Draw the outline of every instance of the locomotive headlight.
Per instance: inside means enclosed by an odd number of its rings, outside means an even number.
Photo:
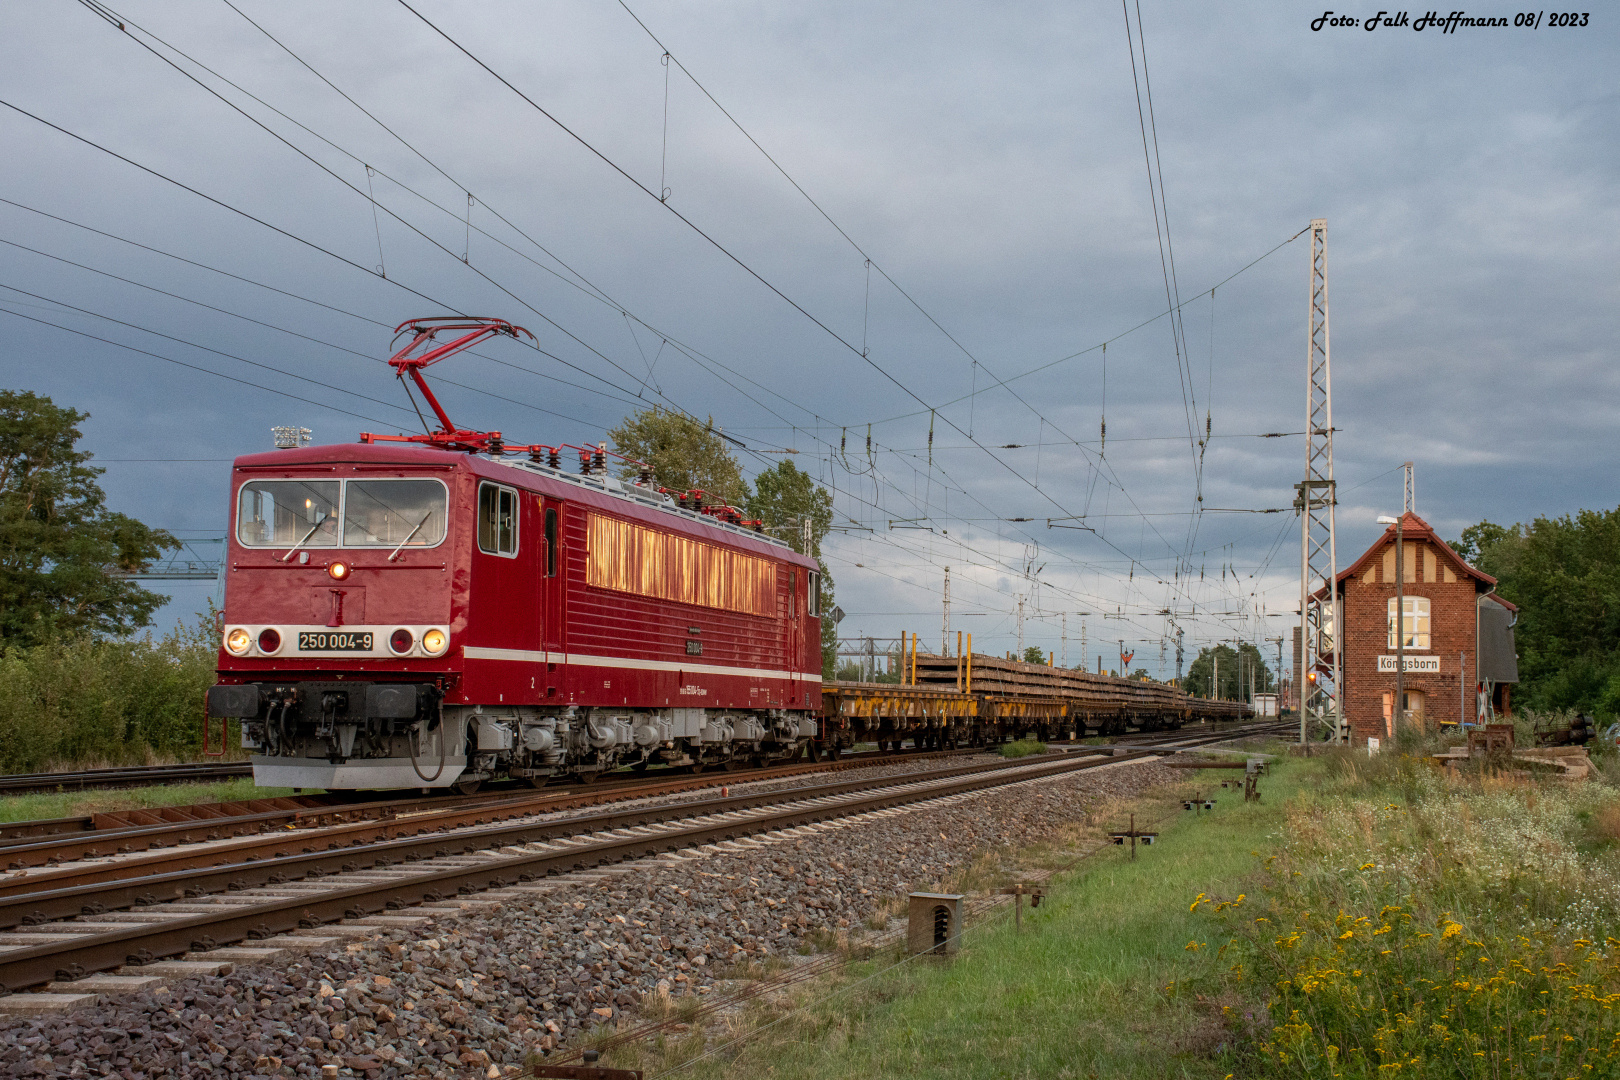
[[[247,630],[240,628],[235,628],[228,632],[225,639],[226,649],[236,655],[245,655],[253,639]]]
[[[427,630],[422,637],[421,642],[423,650],[431,655],[438,655],[444,652],[448,642],[447,636],[444,631],[435,628]]]
[[[329,565],[328,570],[329,575],[335,580],[341,581],[347,578],[350,572],[350,567],[346,564],[342,562],[334,562]]]

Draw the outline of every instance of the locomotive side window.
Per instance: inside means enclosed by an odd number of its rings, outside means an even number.
[[[820,575],[817,571],[808,572],[807,615],[813,618],[819,618],[821,614]]]
[[[557,577],[558,512],[556,508],[546,508],[544,515],[544,533],[546,552],[545,560],[546,564],[545,577]]]
[[[248,482],[240,488],[236,538],[242,545],[252,547],[332,547],[338,544],[337,526],[341,487],[338,481],[277,480]]]
[[[348,481],[344,500],[343,543],[349,547],[433,547],[444,539],[446,526],[447,490],[439,481],[428,478]]]
[[[514,558],[518,549],[518,496],[516,490],[486,483],[479,488],[478,533],[478,545],[482,552]]]
[[[586,584],[595,587],[761,616],[777,618],[780,594],[777,564],[744,553],[593,513],[588,520],[586,550]]]

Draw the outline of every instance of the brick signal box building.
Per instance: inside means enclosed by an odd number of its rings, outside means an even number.
[[[1512,628],[1517,608],[1494,593],[1495,579],[1469,566],[1419,516],[1409,512],[1402,518],[1406,711],[1411,720],[1425,724],[1475,722],[1510,711],[1509,684],[1518,681]],[[1341,599],[1344,639],[1342,707],[1355,743],[1392,737],[1396,672],[1396,528],[1392,525],[1356,562],[1338,575],[1336,586]]]

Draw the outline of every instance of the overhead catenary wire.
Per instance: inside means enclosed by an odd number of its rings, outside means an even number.
[[[0,203],[200,269],[384,329],[392,329],[393,323],[377,319],[208,264],[12,200],[0,197]],[[25,245],[0,239],[4,243],[39,256],[159,294],[356,355],[382,361],[378,357],[235,312]],[[520,366],[476,350],[469,350],[468,354],[561,385],[628,404],[635,404],[629,398]],[[529,409],[583,423],[579,418],[535,406],[526,402],[438,375],[435,381]]]
[[[157,353],[19,312],[0,305],[0,312],[29,321],[147,356],[222,379],[331,411],[386,426],[388,421],[319,401],[232,376]]]
[[[1123,550],[1122,552],[1121,550],[1121,554],[1124,554]]]
[[[271,37],[271,40],[276,42],[280,47],[289,52],[289,55],[292,55],[298,62],[302,64],[312,72],[322,79],[323,82],[325,82],[335,90],[337,89],[334,84],[331,83],[330,80],[325,79],[325,77],[320,75],[318,71],[317,73],[314,68],[309,65],[295,54],[282,43],[273,37]],[[387,130],[397,138],[401,138],[400,139],[402,143],[406,142],[402,138],[398,136],[396,132],[393,132],[393,130],[386,127],[388,126],[385,125],[381,125],[383,126],[385,130]],[[420,156],[425,160],[429,160],[424,156],[426,155],[421,155],[420,151],[417,151],[414,146],[410,146],[409,142],[404,144],[406,145]],[[363,112],[367,110],[362,109],[364,108],[360,106],[359,106],[357,102],[354,102],[354,100],[346,94],[343,94],[344,97],[352,103],[354,103],[357,107],[361,108]],[[441,174],[446,176],[447,179],[451,179],[453,180],[446,172],[445,174],[443,168],[438,168],[438,166],[434,165],[434,166]],[[257,28],[261,30],[261,32],[264,32],[269,36],[267,31],[263,31],[263,28],[258,26],[258,24],[254,23],[253,24]],[[303,125],[298,125],[305,128],[305,130],[309,130],[308,128]],[[368,112],[367,111],[367,115],[369,116],[373,115]],[[330,140],[324,140],[322,141],[327,141],[330,145]],[[628,318],[629,317],[628,313],[626,313],[626,317]],[[247,20],[251,23],[253,21],[251,20]],[[339,91],[337,91],[341,94],[343,92]],[[234,9],[233,7],[233,10],[240,10],[238,9]],[[639,348],[639,341],[638,343],[637,342]],[[378,121],[380,125],[380,123],[382,122]],[[286,114],[282,114],[280,115],[284,115]],[[331,144],[334,145],[335,147],[335,144]],[[341,148],[337,148],[340,149],[341,151]],[[374,116],[373,119],[375,119]],[[293,122],[296,123],[296,121]],[[431,161],[430,164],[432,164]],[[543,247],[542,250],[544,250]],[[915,301],[912,302],[915,303]]]
[[[844,348],[860,358],[893,385],[926,409],[934,406],[868,355],[862,355],[860,350],[822,320],[796,301],[711,234],[667,202],[582,136],[405,0],[396,0],[399,4],[484,71],[638,190],[654,200],[727,259],[795,310]],[[1068,516],[1070,511],[1048,493],[1037,486],[976,440],[970,439],[989,458]],[[948,417],[944,417],[946,423],[965,438],[968,433]],[[1107,537],[1097,534],[1102,542],[1123,554],[1127,554]]]
[[[367,197],[357,186],[321,162],[139,37],[130,30],[139,27],[113,12],[98,0],[78,0],[81,4],[172,68],[359,197]],[[437,250],[460,262],[474,273],[560,332],[629,378],[634,376],[610,357],[595,348],[478,267],[474,266],[464,256],[457,256],[451,249],[387,207],[382,207],[383,211]],[[211,70],[165,42],[166,47],[212,74]],[[458,315],[465,316],[466,312],[437,300],[442,306]],[[345,259],[348,264],[363,269],[358,263]],[[539,351],[538,346],[528,342],[521,342]],[[147,34],[155,40],[162,41],[154,35]],[[472,196],[468,192],[469,206]]]

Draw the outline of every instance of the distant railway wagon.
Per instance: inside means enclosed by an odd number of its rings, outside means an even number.
[[[1171,685],[1014,661],[968,652],[954,657],[920,654],[905,657],[901,684],[831,682],[824,684],[818,749],[833,749],[865,742],[896,748],[907,738],[920,747],[982,745],[1027,735],[1043,739],[1122,734],[1129,726],[1146,731],[1179,728],[1188,722],[1237,720],[1254,715],[1248,703],[1199,698]]]

